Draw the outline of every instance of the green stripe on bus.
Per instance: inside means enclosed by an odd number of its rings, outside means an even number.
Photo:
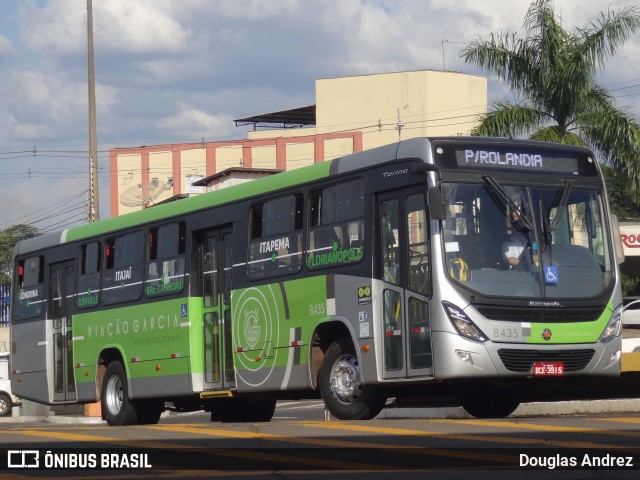
[[[594,343],[598,341],[609,321],[613,312],[613,307],[610,300],[607,307],[596,321],[590,322],[550,323],[531,323],[531,334],[527,339],[527,343],[532,344],[577,344]]]

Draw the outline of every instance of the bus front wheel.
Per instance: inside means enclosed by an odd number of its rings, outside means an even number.
[[[101,394],[102,404],[102,416],[110,426],[134,425],[138,423],[138,418],[136,410],[128,395],[128,387],[126,375],[123,365],[119,361],[114,361],[109,364],[104,374]]]
[[[502,388],[498,386],[485,385],[476,391],[469,391],[464,394],[461,400],[462,405],[466,412],[477,418],[503,418],[508,416],[516,410],[520,403],[520,391],[516,388]]]
[[[367,385],[363,383],[361,372],[352,342],[347,338],[343,337],[332,343],[325,353],[324,361],[319,372],[319,389],[326,407],[333,416],[340,420],[364,420],[374,418],[382,409],[386,402],[386,398],[380,390],[373,385]]]
[[[7,416],[11,413],[12,409],[12,402],[10,397],[4,393],[0,393],[0,416]]]

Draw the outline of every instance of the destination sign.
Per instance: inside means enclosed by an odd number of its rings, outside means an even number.
[[[577,158],[555,153],[549,150],[541,152],[530,150],[512,149],[501,149],[497,146],[490,149],[472,148],[461,148],[454,150],[458,168],[508,169],[507,170],[548,172],[578,175],[579,170]]]

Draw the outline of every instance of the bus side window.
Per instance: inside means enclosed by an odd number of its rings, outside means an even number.
[[[16,282],[17,286],[14,296],[13,309],[15,319],[36,317],[42,313],[44,297],[44,256],[35,256],[18,261],[16,274],[17,276]]]
[[[150,229],[147,236],[147,273],[146,292],[147,296],[166,295],[180,292],[184,289],[185,263],[184,255],[185,249],[186,226],[182,221]]]
[[[364,254],[363,248],[365,188],[363,180],[353,180],[316,190],[311,193],[309,203],[309,215],[308,254],[307,265],[311,268],[329,267],[359,262]]]
[[[16,283],[18,288],[22,288],[24,285],[24,260],[20,260],[22,261],[19,261],[16,269]]]
[[[399,207],[397,199],[387,200],[381,203],[381,222],[382,260],[384,280],[397,286],[401,274],[399,257],[398,232],[399,216],[398,209]]]
[[[429,292],[429,243],[428,226],[424,198],[423,194],[415,194],[407,197],[406,201],[407,217],[407,236],[409,248],[409,288],[417,292],[427,295]]]
[[[250,278],[256,279],[298,272],[301,266],[302,251],[303,203],[303,197],[300,193],[270,200],[252,206],[250,210],[250,240],[249,251],[248,274]]]
[[[79,264],[80,269],[78,279],[76,298],[76,306],[80,309],[88,308],[97,306],[99,302],[100,290],[100,242],[92,242],[81,246]]]
[[[105,304],[111,304],[139,300],[142,294],[143,286],[143,232],[134,232],[117,237],[107,239],[105,250],[105,266],[103,282],[102,299]]]
[[[41,256],[29,258],[24,262],[24,287],[28,287],[43,283],[43,260]]]

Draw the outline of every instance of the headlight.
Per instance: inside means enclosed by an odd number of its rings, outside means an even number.
[[[614,311],[609,322],[600,337],[599,341],[605,343],[613,340],[619,336],[621,329],[622,318],[622,314],[623,306],[619,305]]]
[[[442,304],[449,319],[457,331],[464,337],[475,341],[482,342],[486,341],[487,337],[482,332],[462,310],[453,304],[443,301]]]

